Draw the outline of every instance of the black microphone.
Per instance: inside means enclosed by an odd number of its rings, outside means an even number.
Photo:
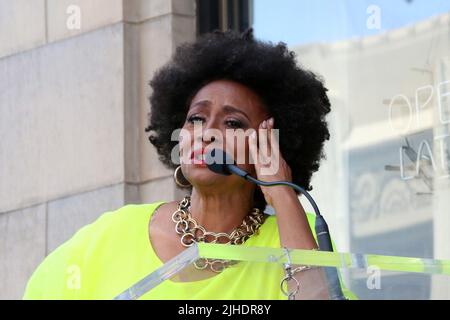
[[[205,161],[210,170],[218,174],[227,175],[235,174],[260,186],[268,186],[285,185],[289,186],[303,194],[311,204],[315,212],[316,216],[315,229],[319,247],[319,250],[333,252],[331,238],[327,223],[321,214],[317,205],[309,193],[301,187],[293,183],[286,181],[281,181],[267,182],[259,180],[253,177],[247,172],[239,168],[231,157],[227,153],[220,149],[213,149],[206,154]],[[338,300],[346,300],[342,292],[336,268],[332,267],[325,267],[324,269],[327,277],[330,296],[331,299]]]
[[[214,172],[220,174],[225,175],[229,175],[233,174],[233,173],[246,179],[249,174],[245,171],[239,168],[235,163],[235,162],[227,153],[220,149],[213,149],[205,155],[205,161],[209,169]]]

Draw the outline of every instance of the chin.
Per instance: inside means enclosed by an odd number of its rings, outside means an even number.
[[[206,167],[194,166],[189,166],[188,172],[187,175],[188,180],[194,185],[211,185],[216,184],[224,179],[228,178],[227,177],[213,172]]]

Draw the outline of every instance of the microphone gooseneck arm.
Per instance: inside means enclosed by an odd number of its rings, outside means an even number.
[[[315,212],[316,216],[315,229],[320,251],[324,251],[333,252],[332,242],[328,226],[324,218],[320,213],[318,206],[310,194],[301,187],[293,183],[286,181],[278,181],[268,182],[259,180],[253,177],[247,172],[241,169],[236,164],[228,164],[224,163],[224,172],[228,171],[229,173],[233,173],[260,186],[269,186],[285,185],[293,188],[305,196],[312,206]],[[345,300],[340,284],[338,274],[336,268],[332,267],[325,267],[325,272],[328,282],[328,286],[331,299],[338,300]],[[218,170],[212,170],[216,172]]]

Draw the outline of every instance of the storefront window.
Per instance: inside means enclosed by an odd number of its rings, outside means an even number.
[[[252,2],[252,21],[256,37],[273,42],[283,41],[296,53],[299,64],[322,76],[329,91],[332,111],[328,118],[331,136],[325,150],[327,156],[312,181],[312,193],[328,222],[339,251],[439,259],[450,259],[450,175],[449,171],[450,149],[450,1],[409,0],[333,1],[286,0],[282,1],[256,0]],[[420,274],[384,275],[381,290],[366,290],[366,275],[351,271],[346,277],[354,291],[362,298],[450,298],[450,283],[434,276]],[[308,211],[313,211],[306,201],[301,201]]]

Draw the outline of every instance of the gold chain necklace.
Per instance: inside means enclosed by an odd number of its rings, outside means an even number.
[[[263,222],[264,216],[258,208],[254,208],[244,219],[241,225],[231,232],[230,234],[222,232],[217,233],[206,231],[204,227],[198,224],[196,220],[191,215],[189,210],[190,206],[190,196],[186,196],[178,204],[178,209],[172,215],[172,221],[176,223],[175,228],[176,233],[181,235],[181,244],[187,248],[198,242],[217,243],[220,238],[228,241],[224,244],[243,244],[252,234],[258,234],[259,228]],[[211,270],[217,273],[221,272],[227,267],[237,262],[226,260],[201,258],[194,263],[195,267],[200,270],[206,269],[209,266]]]

